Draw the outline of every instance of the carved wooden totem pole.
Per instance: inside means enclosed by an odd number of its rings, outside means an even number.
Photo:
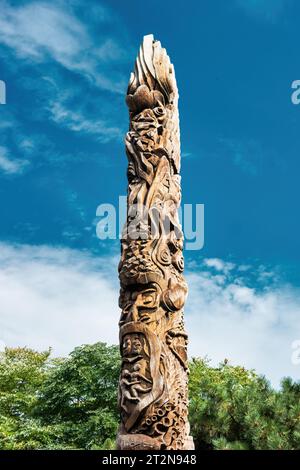
[[[119,404],[121,415],[121,423],[118,435],[118,449],[165,449],[170,450],[193,449],[193,441],[189,434],[187,384],[188,375],[187,352],[187,335],[184,328],[183,308],[187,292],[187,285],[183,276],[184,262],[182,253],[183,237],[177,213],[181,198],[180,175],[180,144],[178,106],[178,93],[174,70],[165,49],[150,35],[144,38],[130,80],[126,99],[130,115],[130,129],[126,136],[126,151],[128,159],[128,205],[127,218],[122,237],[122,252],[119,271],[121,285],[119,303],[122,310],[120,321],[120,342],[122,365],[119,386]]]

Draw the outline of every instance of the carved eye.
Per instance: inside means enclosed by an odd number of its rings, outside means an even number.
[[[143,293],[142,298],[144,304],[153,304],[155,302],[156,296],[156,292],[153,290],[148,290]]]
[[[165,113],[165,111],[163,107],[158,107],[160,106],[156,107],[153,110],[156,116],[163,116]]]
[[[153,302],[154,300],[153,296],[149,295],[147,295],[143,297],[143,300],[145,304],[148,304]]]

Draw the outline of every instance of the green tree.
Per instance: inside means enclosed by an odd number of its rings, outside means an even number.
[[[26,348],[6,348],[5,351],[0,353],[0,449],[31,449],[47,447],[53,438],[50,428],[41,426],[38,420],[32,418],[32,413],[37,402],[37,392],[45,379],[48,371],[50,350],[45,352],[39,353]]]
[[[117,391],[120,362],[118,348],[100,343],[92,345],[85,345],[77,348],[66,358],[50,359],[50,351],[40,353],[26,348],[7,348],[0,356],[0,449],[83,449],[114,448],[116,434],[119,418],[117,408]]]
[[[26,348],[7,348],[0,356],[0,449],[109,449],[114,448],[119,418],[117,407],[117,392],[120,363],[118,347],[100,343],[77,347],[67,358],[50,358],[50,351],[40,353]],[[300,383],[296,383],[288,378],[284,379],[280,390],[274,390],[265,378],[258,375],[253,371],[240,367],[234,367],[225,362],[218,367],[211,367],[206,359],[193,359],[190,363],[190,413],[191,431],[198,449],[300,449]]]
[[[208,360],[198,359],[193,359],[190,365],[191,372],[189,385],[190,393],[190,411],[191,433],[194,437],[197,449],[234,449],[238,450],[247,449],[300,449],[300,384],[295,384],[289,379],[284,379],[282,383],[282,389],[278,391],[273,390],[267,380],[253,371],[231,366],[225,362],[216,368],[210,367]]]
[[[65,448],[77,448],[88,449],[113,448],[119,420],[119,415],[117,407],[117,393],[120,364],[119,349],[115,346],[108,346],[102,343],[95,344],[78,347],[67,358],[54,361],[53,366],[39,391],[38,403],[35,409],[35,415],[46,425],[55,425],[61,437],[61,445]]]

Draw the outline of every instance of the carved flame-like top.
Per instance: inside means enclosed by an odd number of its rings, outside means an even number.
[[[173,167],[174,173],[180,174],[180,140],[178,106],[178,92],[175,75],[174,67],[171,63],[165,49],[161,47],[161,43],[154,40],[153,35],[147,35],[144,38],[135,62],[135,69],[131,74],[128,87],[126,100],[130,113],[131,122],[135,121],[136,117],[145,110],[154,110],[158,120],[162,123],[165,130],[159,145],[162,151],[165,151],[168,155]]]
[[[135,70],[130,77],[127,94],[132,95],[140,85],[147,85],[150,90],[156,90],[162,94],[166,104],[171,103],[175,105],[178,98],[178,92],[173,64],[172,65],[165,49],[161,47],[161,43],[154,40],[153,35],[146,35],[144,38],[135,63]]]

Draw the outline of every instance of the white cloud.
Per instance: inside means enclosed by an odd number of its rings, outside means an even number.
[[[0,298],[0,340],[6,344],[14,346],[21,345],[42,349],[53,346],[55,354],[68,354],[72,348],[83,343],[92,343],[100,340],[110,343],[116,343],[118,339],[118,320],[119,316],[118,301],[118,288],[117,283],[110,282],[108,270],[113,269],[112,264],[104,263],[102,258],[92,258],[87,254],[73,250],[61,248],[52,248],[48,246],[11,245],[3,243],[0,247],[0,281],[1,285]],[[113,260],[116,271],[116,264]]]
[[[239,270],[224,277],[205,268],[200,271],[186,274],[189,287],[189,295],[186,307],[186,321],[190,339],[190,354],[195,356],[206,355],[216,364],[227,358],[234,364],[240,364],[264,374],[277,386],[283,375],[289,375],[295,378],[299,378],[300,369],[294,366],[291,361],[293,340],[300,338],[300,291],[288,285],[275,285],[258,289],[251,287],[244,279],[239,277]]]
[[[116,344],[118,340],[118,322],[119,318],[117,269],[118,257],[92,257],[89,253],[63,248],[44,246],[14,245],[3,242],[0,246],[0,342],[11,346],[22,345],[42,349],[53,346],[55,354],[67,354],[77,345],[102,341]],[[207,261],[198,271],[185,274],[189,285],[189,295],[185,310],[186,324],[190,339],[189,354],[195,356],[209,356],[214,365],[227,358],[234,364],[239,364],[265,374],[276,386],[285,374],[299,379],[299,365],[292,364],[292,343],[300,338],[300,292],[289,285],[271,286],[257,290],[238,277],[238,268],[229,274],[221,274],[207,267]]]
[[[103,71],[107,62],[123,60],[126,55],[125,50],[118,44],[114,38],[98,38],[100,47],[94,48],[93,40],[85,24],[81,22],[67,6],[63,7],[58,4],[47,2],[32,2],[16,7],[4,1],[1,5],[0,30],[0,42],[13,50],[18,57],[39,63],[51,59],[70,71],[82,74],[91,80],[98,86],[103,89],[119,93],[125,90],[125,81],[117,72]],[[101,23],[107,16],[98,14],[97,20]],[[104,10],[99,6],[102,12]]]
[[[226,262],[218,258],[207,258],[209,259],[204,259],[204,265],[208,267],[213,268],[218,271],[222,271],[226,273],[227,273],[233,269],[234,269],[235,265],[234,264],[230,262]]]
[[[29,163],[27,160],[13,159],[10,157],[8,149],[6,147],[0,146],[0,171],[2,171],[6,174],[10,175],[14,174],[18,174],[22,173],[24,169],[27,165]]]
[[[53,56],[56,60],[64,65],[68,65],[68,59],[81,50],[80,42],[84,46],[88,46],[88,39],[82,25],[73,17],[48,4],[44,3],[32,2],[34,3],[24,4],[18,8],[9,6],[8,4],[4,5],[1,21],[1,38],[2,42],[15,49],[18,54],[25,57],[29,55],[39,59],[46,53]]]
[[[95,120],[87,119],[85,116],[80,110],[76,111],[73,111],[65,107],[62,102],[51,102],[48,108],[52,120],[56,123],[62,125],[75,132],[83,132],[95,136],[97,140],[103,143],[106,143],[117,138],[121,138],[123,132],[117,127],[109,126],[105,120],[93,119]]]

